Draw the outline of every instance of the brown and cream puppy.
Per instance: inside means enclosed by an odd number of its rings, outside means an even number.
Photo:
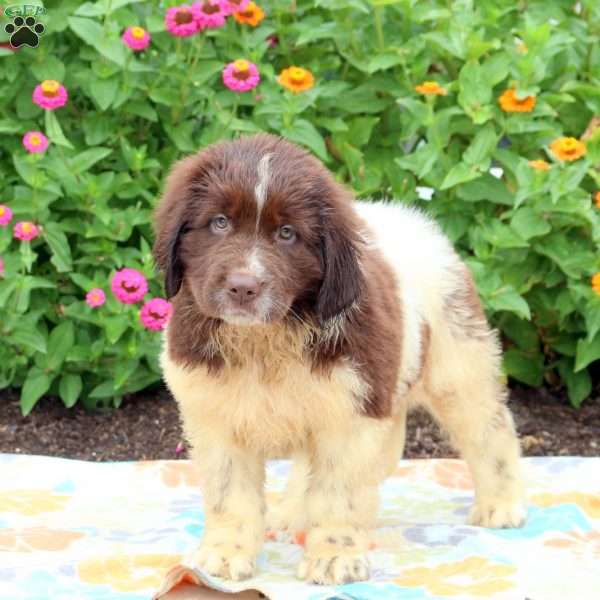
[[[317,583],[339,583],[368,579],[367,543],[377,515],[378,485],[392,471],[403,450],[406,410],[412,404],[423,404],[447,431],[469,465],[475,484],[475,501],[469,522],[486,527],[516,527],[526,517],[519,464],[519,446],[499,373],[500,350],[496,335],[488,326],[469,272],[436,225],[422,214],[400,204],[358,203],[310,154],[279,137],[260,135],[217,144],[175,164],[156,212],[155,258],[165,275],[167,295],[173,300],[174,312],[165,334],[162,364],[165,379],[179,405],[185,432],[202,475],[207,530],[194,560],[209,573],[235,579],[250,577],[267,528],[308,531],[298,576]],[[288,456],[295,460],[284,500],[267,514],[263,489],[265,459]]]

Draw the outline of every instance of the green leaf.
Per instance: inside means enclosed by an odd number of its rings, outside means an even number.
[[[492,124],[488,124],[478,131],[470,145],[464,153],[462,157],[463,162],[468,165],[480,165],[485,159],[489,158],[497,143],[497,134]]]
[[[109,398],[115,395],[114,385],[112,380],[109,380],[102,383],[97,386],[90,392],[89,397],[92,398]]]
[[[121,361],[116,365],[114,373],[114,387],[116,391],[120,390],[131,376],[137,369],[139,365],[139,360],[135,359],[130,360]]]
[[[111,105],[114,102],[119,85],[119,77],[113,77],[106,79],[101,79],[94,77],[90,83],[90,93],[102,111],[106,111]]]
[[[574,372],[576,373],[584,369],[590,364],[600,358],[600,334],[598,334],[591,340],[586,338],[580,339],[577,343]]]
[[[329,158],[323,138],[316,128],[308,121],[301,119],[297,119],[291,127],[285,128],[282,132],[284,136],[291,140],[307,147],[315,153],[322,160],[327,161]]]
[[[46,367],[50,370],[55,371],[59,369],[72,346],[75,340],[75,336],[73,322],[69,321],[64,321],[55,327],[51,332],[48,339],[47,362]]]
[[[529,320],[531,319],[531,315],[528,303],[522,296],[517,293],[512,286],[505,285],[491,294],[487,299],[488,306],[496,311],[508,311],[513,313],[519,317]]]
[[[104,147],[96,147],[85,151],[70,159],[69,163],[73,172],[77,174],[82,173],[90,169],[93,165],[106,157],[112,153],[112,149]]]
[[[412,172],[420,179],[424,178],[429,174],[440,157],[440,154],[433,144],[424,144],[415,151],[403,157],[394,159],[399,166]]]
[[[84,42],[93,46],[102,55],[122,67],[124,66],[126,54],[124,44],[117,38],[109,38],[105,36],[105,32],[102,26],[94,20],[78,16],[73,16],[68,18],[69,25],[72,31],[78,35]]]
[[[503,181],[493,176],[488,173],[484,173],[480,178],[460,185],[457,189],[457,196],[461,199],[469,202],[486,201],[497,204],[512,206],[514,199],[513,195],[509,192]]]
[[[23,417],[29,414],[37,402],[48,390],[52,382],[52,377],[36,367],[32,367],[28,373],[21,392],[20,403]]]
[[[481,174],[478,167],[466,164],[461,162],[457,164],[448,172],[441,185],[439,190],[444,190],[469,181],[479,178]]]
[[[592,382],[590,374],[587,370],[582,370],[578,372],[573,372],[572,363],[569,359],[561,359],[558,364],[558,368],[561,378],[565,382],[570,402],[574,406],[578,408],[585,399],[589,397],[592,391]]]
[[[43,334],[38,331],[34,326],[24,327],[26,326],[21,326],[11,332],[10,339],[11,343],[17,346],[23,346],[32,350],[45,354],[47,351],[46,339]]]
[[[129,324],[128,319],[124,316],[119,315],[115,316],[109,316],[104,319],[103,322],[105,329],[107,338],[110,344],[115,344],[127,328]]]
[[[60,227],[58,223],[49,221],[44,228],[43,235],[52,252],[51,261],[59,272],[70,272],[72,269],[72,262],[71,251],[67,237]]]
[[[540,353],[531,354],[514,348],[506,350],[503,356],[503,367],[506,374],[511,377],[530,386],[539,386],[543,383],[544,369],[544,356]]]
[[[65,76],[65,66],[57,57],[47,53],[40,62],[32,62],[29,67],[37,81],[52,80],[63,81]]]
[[[45,112],[45,124],[46,134],[52,143],[72,149],[73,147],[69,140],[65,137],[59,122],[55,114],[55,111],[47,110]]]
[[[532,209],[527,207],[520,207],[514,214],[511,220],[511,226],[520,236],[526,240],[546,234],[550,232],[552,228],[550,223]]]
[[[81,393],[83,386],[81,376],[77,374],[69,374],[67,373],[62,375],[59,384],[59,395],[66,407],[70,408],[75,405]]]

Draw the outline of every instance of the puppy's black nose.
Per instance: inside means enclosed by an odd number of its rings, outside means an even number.
[[[261,283],[258,278],[250,274],[239,272],[234,272],[228,275],[226,283],[227,292],[230,298],[240,304],[244,304],[253,301],[259,294]]]

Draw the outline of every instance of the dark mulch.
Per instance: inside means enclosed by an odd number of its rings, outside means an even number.
[[[21,416],[16,394],[9,392],[0,392],[0,452],[49,455],[96,461],[119,460],[173,459],[187,457],[185,452],[175,453],[182,436],[175,404],[165,389],[151,394],[134,396],[125,400],[121,408],[109,413],[91,413],[78,406],[67,410],[58,399],[43,398],[28,417]],[[578,410],[571,408],[563,397],[554,396],[547,390],[533,390],[517,388],[511,392],[510,406],[515,417],[525,455],[569,455],[592,456],[600,455],[600,398],[589,400]],[[440,457],[456,456],[427,414],[419,411],[410,415],[405,456],[409,458]]]

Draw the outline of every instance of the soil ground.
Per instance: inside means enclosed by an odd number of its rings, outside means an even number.
[[[176,404],[165,389],[126,398],[121,407],[108,413],[89,412],[78,406],[67,410],[57,398],[43,398],[28,417],[22,418],[17,395],[10,391],[0,392],[0,452],[49,455],[93,461],[171,459],[188,457],[185,448],[177,450],[182,438]],[[533,390],[518,387],[511,390],[510,406],[520,435],[524,456],[560,455],[600,456],[600,396],[587,400],[579,410],[571,408],[564,397],[555,395],[545,389]],[[456,455],[429,416],[418,410],[409,416],[405,458],[452,457]]]

